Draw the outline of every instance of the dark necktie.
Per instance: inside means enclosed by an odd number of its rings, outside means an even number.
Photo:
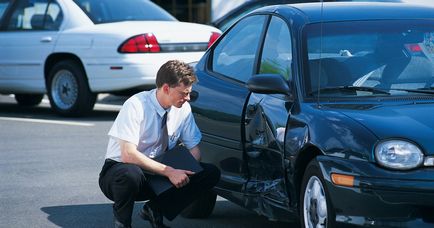
[[[161,145],[161,147],[163,151],[161,152],[165,152],[167,150],[168,144],[168,138],[167,121],[167,116],[168,112],[166,111],[162,118],[161,131],[161,139],[160,139],[162,147]]]

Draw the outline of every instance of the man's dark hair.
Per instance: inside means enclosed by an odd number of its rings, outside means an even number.
[[[161,88],[166,82],[170,87],[176,87],[181,83],[185,86],[189,86],[198,81],[193,68],[189,65],[181,61],[177,60],[170,60],[161,66],[157,73],[156,80],[156,84],[157,88]]]

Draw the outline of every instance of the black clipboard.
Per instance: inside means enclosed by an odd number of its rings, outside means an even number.
[[[182,146],[178,146],[166,152],[161,156],[154,159],[164,164],[172,167],[176,169],[190,170],[196,174],[202,171],[204,169],[200,165],[198,161],[193,157],[189,150]],[[149,185],[154,192],[157,196],[168,190],[174,186],[167,177],[159,175],[147,175]]]

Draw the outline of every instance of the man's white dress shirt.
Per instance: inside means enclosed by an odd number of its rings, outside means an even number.
[[[168,148],[174,148],[179,138],[188,150],[199,144],[201,138],[201,134],[194,120],[189,103],[185,102],[181,108],[177,108],[173,106],[167,110],[162,107],[157,100],[156,95],[156,88],[150,91],[146,91],[136,94],[128,99],[123,105],[108,134],[110,136],[106,155],[105,157],[116,161],[121,162],[121,155],[119,139],[135,144],[140,152],[151,158],[155,158],[163,153],[159,139],[162,133],[161,124],[164,113],[168,110],[167,126],[169,139]]]

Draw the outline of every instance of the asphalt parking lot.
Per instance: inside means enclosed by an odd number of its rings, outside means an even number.
[[[57,116],[50,110],[48,102],[45,98],[40,106],[29,108],[24,108],[17,105],[12,96],[0,96],[0,181],[0,227],[113,227],[112,222],[111,202],[100,192],[97,181],[99,172],[103,163],[107,141],[106,134],[126,97],[118,97],[103,95],[99,99],[94,112],[88,117],[76,119],[65,118]],[[179,217],[167,223],[173,227],[274,227],[298,227],[293,224],[269,221],[265,218],[229,202],[223,198],[219,198],[213,213],[208,219],[186,219]],[[133,219],[133,227],[150,227],[147,222],[143,221],[136,215],[141,203],[137,204]]]

